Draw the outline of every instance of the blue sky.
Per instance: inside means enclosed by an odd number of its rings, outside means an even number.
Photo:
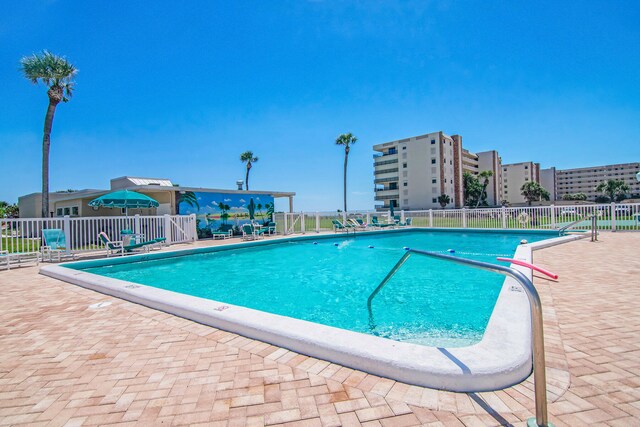
[[[109,178],[123,175],[165,177],[183,185],[233,189],[235,180],[245,178],[239,154],[251,149],[260,159],[251,172],[251,189],[297,191],[296,209],[333,210],[341,207],[343,151],[332,143],[338,134],[351,130],[359,139],[349,158],[349,208],[373,207],[372,144],[439,130],[463,136],[463,144],[472,151],[498,149],[505,163],[531,160],[562,168],[640,160],[640,1],[589,2],[429,1],[374,2],[322,1],[201,1],[107,2],[26,0],[7,4],[0,15],[0,77],[5,95],[0,111],[0,156],[4,173],[0,186],[0,200],[16,201],[19,195],[39,191],[43,118],[47,103],[46,88],[33,86],[19,74],[19,58],[44,49],[67,56],[79,69],[75,98],[57,109],[52,136],[51,189],[106,188]]]

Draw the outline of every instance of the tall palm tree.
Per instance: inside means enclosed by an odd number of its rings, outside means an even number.
[[[600,192],[607,196],[611,202],[618,202],[624,199],[626,195],[630,190],[630,188],[624,181],[620,180],[607,180],[597,184],[596,191]]]
[[[41,53],[22,58],[20,62],[24,76],[34,84],[41,82],[48,87],[49,105],[45,116],[43,141],[42,176],[42,217],[49,217],[49,164],[50,136],[56,107],[61,102],[68,102],[72,95],[75,84],[73,80],[78,71],[65,57],[57,56],[45,50]]]
[[[249,177],[250,169],[252,168],[252,164],[258,161],[259,159],[253,155],[252,151],[247,151],[243,153],[242,153],[240,157],[241,162],[246,163],[246,172],[245,187],[248,192],[249,189]]]
[[[347,212],[347,171],[348,157],[350,150],[350,146],[356,143],[357,139],[352,133],[346,133],[338,136],[335,142],[337,145],[344,146],[345,152],[344,163],[343,186],[343,194],[344,208],[344,212]]]

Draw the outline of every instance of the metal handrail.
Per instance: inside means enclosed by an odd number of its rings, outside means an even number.
[[[530,312],[532,324],[532,351],[536,412],[536,417],[528,420],[528,425],[535,425],[543,427],[554,426],[548,422],[546,386],[546,375],[542,307],[539,295],[532,282],[521,272],[512,268],[500,265],[426,251],[408,249],[407,251],[389,272],[368,298],[369,321],[371,326],[375,328],[371,305],[373,299],[412,254],[422,255],[501,274],[512,278],[521,284],[530,302]]]
[[[586,220],[592,220],[592,229],[593,227],[593,219],[596,218],[596,215],[592,215],[587,217],[581,218],[570,223],[558,229],[559,232],[561,233],[565,231],[570,228],[571,228],[580,223]]]

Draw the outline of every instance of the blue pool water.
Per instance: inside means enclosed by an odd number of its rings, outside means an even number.
[[[446,253],[448,249],[455,249],[455,255],[491,262],[498,256],[511,257],[522,238],[532,242],[551,237],[547,234],[515,233],[431,232],[419,230],[405,232],[323,238],[276,243],[269,245],[217,251],[185,256],[80,269],[92,273],[173,291],[355,331],[377,335],[395,340],[448,347],[470,345],[481,339],[505,277],[499,275],[416,255],[412,256],[373,301],[375,328],[370,328],[367,298],[404,253],[403,247]]]

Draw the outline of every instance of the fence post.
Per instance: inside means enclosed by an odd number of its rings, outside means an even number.
[[[319,212],[316,212],[316,232],[319,233],[320,231],[320,216]]]
[[[429,209],[429,227],[433,228],[433,210],[431,209]]]
[[[196,241],[198,240],[197,227],[196,214],[191,214],[190,217],[190,228],[192,235],[192,241]]]
[[[367,212],[366,217],[366,223],[369,224],[370,224],[371,220],[371,213],[369,212]]]
[[[506,208],[505,205],[504,207],[503,205],[501,209],[502,221],[502,228],[505,229],[507,228]]]
[[[405,220],[405,211],[403,210],[401,210],[401,223],[405,224],[403,223],[407,222]]]
[[[166,242],[167,245],[171,245],[172,241],[172,231],[171,220],[170,215],[166,214],[164,214],[164,227]]]
[[[611,215],[610,213],[611,219],[611,231],[616,231],[616,219],[615,202],[611,202]]]
[[[305,234],[306,229],[305,224],[305,216],[304,212],[302,212],[300,213],[301,229],[301,234]]]
[[[553,204],[550,205],[551,213],[550,211],[551,221],[551,226],[554,230],[556,227],[556,220],[555,205]]]
[[[462,216],[463,228],[467,228],[467,214],[466,209],[464,206],[462,209]]]
[[[140,228],[141,230],[140,223],[140,216],[139,214],[135,214],[134,217],[134,228],[133,232],[136,234],[140,234]],[[147,237],[146,235],[145,237]]]
[[[65,250],[66,254],[70,254],[71,250],[71,222],[70,217],[69,215],[65,215],[63,219],[63,231],[65,236],[66,244]]]
[[[287,214],[285,211],[283,214],[283,227],[284,225],[283,231],[283,235],[287,235],[288,233],[287,215]]]
[[[346,224],[347,218],[347,212],[346,211],[342,212],[343,225],[344,224]]]

